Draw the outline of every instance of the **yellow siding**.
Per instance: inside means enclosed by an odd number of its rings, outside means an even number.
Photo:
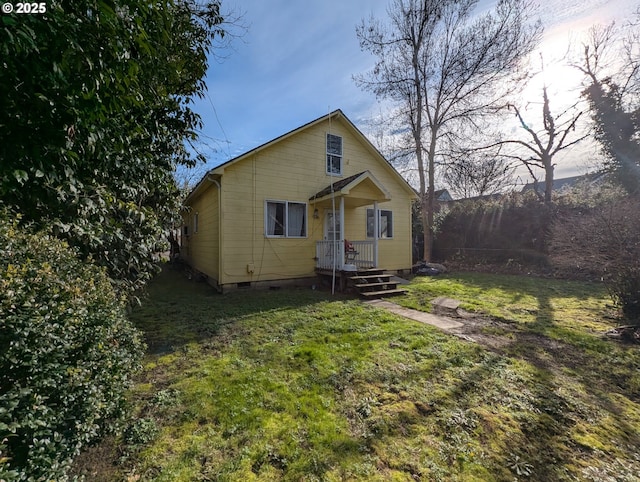
[[[218,210],[219,205],[218,190],[213,183],[210,188],[192,202],[190,211],[184,217],[185,223],[189,228],[189,236],[185,252],[185,247],[183,247],[183,254],[195,269],[205,274],[214,281],[219,281],[219,233]],[[194,233],[193,216],[198,212],[198,231]]]
[[[307,175],[301,164],[294,162],[296,152],[285,145],[281,151],[271,148],[255,156],[233,165],[224,172],[222,184],[224,202],[223,225],[224,264],[222,280],[226,283],[251,282],[314,276],[315,237],[320,229],[318,240],[322,235],[322,226],[313,219],[313,208],[308,205],[308,198],[312,195],[304,187],[304,180]],[[274,238],[265,236],[265,200],[298,202],[307,203],[307,238]],[[287,175],[280,159],[285,159],[292,164]],[[247,265],[253,266],[253,273],[248,272]]]
[[[315,276],[315,242],[324,238],[324,206],[319,208],[319,218],[313,219],[314,206],[308,199],[335,181],[368,169],[391,195],[392,201],[379,204],[379,208],[393,211],[394,238],[379,240],[379,266],[386,269],[405,269],[411,267],[411,222],[410,195],[399,181],[396,174],[353,135],[351,129],[334,119],[330,126],[328,122],[311,126],[224,167],[221,181],[222,189],[222,263],[217,263],[217,244],[203,231],[205,222],[217,227],[216,218],[205,209],[213,207],[213,199],[217,200],[217,190],[213,186],[194,203],[192,209],[200,211],[200,232],[191,237],[191,259],[198,260],[203,256],[206,260],[194,266],[219,280],[220,284],[230,284]],[[307,203],[307,238],[273,238],[265,236],[265,200]],[[330,128],[331,133],[343,136],[343,177],[332,177],[326,175],[326,152],[325,137]],[[345,210],[345,234],[348,239],[366,240],[366,207]],[[378,191],[366,180],[352,191],[359,197],[368,196]]]
[[[371,199],[377,196],[379,191],[373,183],[367,180],[350,190],[349,197],[364,199]]]

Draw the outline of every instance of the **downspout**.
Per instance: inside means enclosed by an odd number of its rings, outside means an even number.
[[[222,221],[223,215],[223,211],[222,196],[221,185],[219,181],[215,179],[210,177],[212,175],[208,173],[207,180],[208,180],[216,185],[218,192],[218,204],[219,208],[218,223],[218,234],[219,238],[218,247],[218,259],[219,267],[217,285],[217,290],[222,293],[221,280],[222,282],[223,264],[223,255],[222,257],[223,249]]]

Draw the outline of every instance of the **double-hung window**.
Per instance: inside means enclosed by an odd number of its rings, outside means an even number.
[[[392,211],[388,210],[378,210],[379,217],[378,222],[379,232],[378,237],[382,239],[393,237],[393,220]],[[374,209],[367,209],[367,238],[374,238]]]
[[[301,238],[306,237],[307,213],[307,205],[303,203],[283,201],[266,201],[265,208],[265,233],[267,237],[282,237]]]
[[[342,143],[342,137],[327,133],[326,140],[326,157],[327,161],[326,170],[327,174],[334,175],[342,175],[342,158],[343,154]]]

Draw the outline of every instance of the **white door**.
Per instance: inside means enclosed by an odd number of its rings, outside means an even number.
[[[342,239],[341,234],[340,218],[339,211],[325,210],[325,220],[324,235],[324,239],[330,241],[334,240],[339,241]]]

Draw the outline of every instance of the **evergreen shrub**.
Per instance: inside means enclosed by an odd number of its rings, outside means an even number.
[[[114,430],[125,409],[125,394],[131,375],[139,365],[144,345],[138,332],[127,319],[125,305],[116,295],[104,270],[81,260],[67,244],[43,232],[34,232],[22,226],[5,211],[0,210],[0,480],[64,480],[68,467],[81,448]]]

